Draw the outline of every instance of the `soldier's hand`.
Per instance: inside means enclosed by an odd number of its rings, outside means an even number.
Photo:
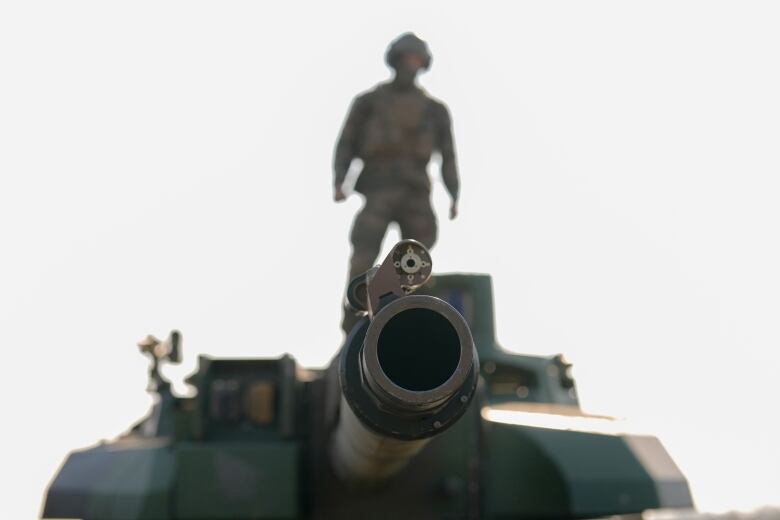
[[[451,204],[450,208],[449,215],[450,220],[454,220],[457,217],[458,213],[458,209],[457,202],[453,201]]]
[[[341,202],[345,200],[346,196],[341,187],[340,186],[334,188],[334,193],[333,197],[335,202]]]

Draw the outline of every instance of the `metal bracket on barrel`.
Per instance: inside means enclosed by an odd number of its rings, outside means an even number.
[[[392,300],[408,295],[425,283],[430,278],[432,271],[432,262],[430,254],[423,244],[415,240],[407,239],[397,243],[385,258],[381,264],[373,268],[350,282],[347,293],[349,302],[355,309],[366,311],[371,319],[385,305]]]

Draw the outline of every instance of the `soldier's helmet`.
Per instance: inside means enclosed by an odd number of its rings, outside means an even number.
[[[427,70],[430,66],[432,58],[427,45],[425,41],[417,37],[414,33],[409,32],[403,34],[394,40],[388,47],[385,57],[385,61],[390,67],[395,68],[401,56],[408,53],[416,54],[422,58],[423,62],[423,69]]]

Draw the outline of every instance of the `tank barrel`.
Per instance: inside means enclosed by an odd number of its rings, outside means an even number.
[[[410,280],[391,254],[367,282],[366,303],[369,313],[349,335],[339,357],[339,376],[342,393],[338,422],[332,436],[330,452],[333,468],[342,479],[359,484],[377,483],[395,474],[431,439],[456,422],[468,407],[474,394],[478,371],[478,362],[472,336],[464,318],[446,302],[431,296],[405,295],[409,288],[388,296],[384,275],[400,271],[403,280]],[[421,245],[412,241],[403,241],[393,251],[424,257],[428,254]],[[430,260],[420,260],[430,268]],[[382,292],[382,297],[376,298],[377,289]]]

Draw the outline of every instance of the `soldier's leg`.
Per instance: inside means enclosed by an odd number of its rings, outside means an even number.
[[[373,267],[380,252],[381,244],[391,219],[389,206],[390,201],[381,194],[368,194],[366,198],[366,203],[362,210],[356,215],[350,237],[353,249],[350,261],[348,282]],[[358,320],[354,312],[345,304],[343,311],[342,329],[347,334]]]
[[[437,235],[437,222],[430,201],[430,195],[424,192],[411,194],[406,197],[403,209],[397,217],[403,239],[414,239],[420,242],[428,248],[432,248],[436,241]]]
[[[387,200],[380,194],[366,195],[366,203],[362,210],[356,215],[350,237],[353,250],[350,262],[349,281],[361,274],[373,266],[379,254],[382,242],[391,218]]]

